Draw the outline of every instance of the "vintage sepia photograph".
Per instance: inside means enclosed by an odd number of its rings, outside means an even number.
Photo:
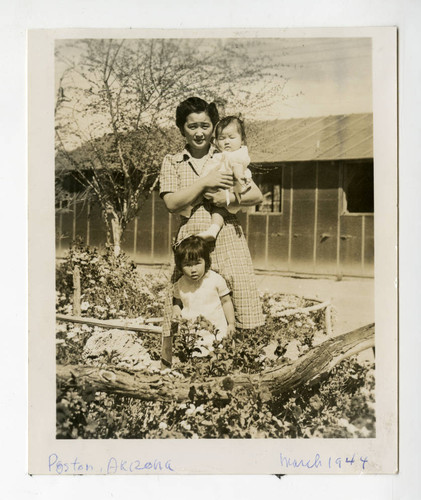
[[[58,31],[49,35],[50,119],[48,167],[54,186],[47,210],[54,211],[54,262],[47,263],[54,281],[55,313],[43,332],[55,358],[49,389],[55,401],[48,432],[57,446],[46,453],[44,473],[128,473],[112,452],[101,464],[73,462],[56,451],[62,446],[121,446],[134,440],[151,448],[157,443],[161,456],[128,461],[130,472],[180,472],[171,456],[162,459],[165,445],[181,454],[191,447],[212,446],[213,455],[231,447],[239,454],[244,443],[275,446],[279,472],[308,473],[330,470],[334,473],[392,472],[397,465],[394,445],[381,463],[386,427],[396,436],[396,300],[391,283],[398,275],[386,245],[396,246],[394,219],[384,231],[384,179],[396,177],[394,122],[379,124],[378,97],[382,92],[376,72],[383,68],[374,49],[379,30],[323,30],[312,33],[218,31],[111,33],[92,30],[72,37]],[[391,164],[383,163],[376,133],[383,125],[382,138],[390,137]],[[210,471],[199,459],[198,467],[185,465],[181,472]],[[235,464],[233,471],[251,472],[250,465]],[[378,331],[379,300],[385,307]],[[394,86],[393,70],[385,85]],[[395,61],[396,54],[387,51],[388,61]]]

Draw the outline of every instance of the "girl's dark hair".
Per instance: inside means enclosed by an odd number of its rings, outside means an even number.
[[[228,116],[221,119],[217,124],[215,128],[215,138],[217,139],[225,128],[232,123],[235,123],[238,131],[241,137],[243,143],[246,144],[246,137],[244,123],[240,117],[236,116]]]
[[[188,116],[192,113],[198,113],[205,112],[209,117],[214,127],[217,123],[219,119],[219,115],[218,110],[215,103],[208,103],[204,100],[198,97],[190,97],[178,105],[176,111],[176,125],[179,129],[183,136],[184,134],[184,126],[186,122]]]
[[[177,245],[174,248],[174,256],[177,269],[182,273],[182,267],[186,262],[195,261],[201,258],[203,258],[205,262],[205,272],[209,270],[211,264],[210,253],[207,243],[202,238],[193,235],[183,240]]]

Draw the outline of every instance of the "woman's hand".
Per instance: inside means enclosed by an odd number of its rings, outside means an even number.
[[[215,192],[208,192],[204,193],[204,197],[210,201],[214,205],[218,207],[227,207],[227,203],[226,192],[225,190],[219,190]],[[235,196],[232,194],[234,193],[229,193],[231,202],[232,204],[235,200]]]
[[[229,192],[230,200],[230,206],[234,207],[243,206],[253,206],[258,204],[262,202],[263,198],[260,190],[252,180],[246,192],[240,195],[241,200],[240,204],[233,192]],[[205,192],[204,197],[209,200],[216,206],[221,207],[227,207],[226,192],[223,190],[219,190],[215,192]]]
[[[208,173],[203,179],[205,190],[218,188],[221,189],[227,189],[233,186],[233,174],[231,173],[219,171],[221,167],[217,166]]]
[[[194,203],[206,190],[217,188],[227,189],[233,185],[233,178],[232,174],[218,171],[219,167],[217,166],[205,176],[200,178],[192,184],[175,192],[168,192],[163,195],[163,199],[168,210],[172,213],[178,213]]]

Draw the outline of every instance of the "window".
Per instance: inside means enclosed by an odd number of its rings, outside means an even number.
[[[344,168],[344,180],[343,184],[344,198],[344,213],[374,213],[374,189],[373,166],[372,160],[348,164]]]
[[[273,167],[269,172],[265,172],[254,174],[254,179],[263,194],[263,203],[255,208],[257,213],[282,213],[282,196],[283,192],[282,187],[282,168],[277,168]]]

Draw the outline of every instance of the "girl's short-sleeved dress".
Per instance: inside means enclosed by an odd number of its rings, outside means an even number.
[[[224,218],[224,224],[217,237],[216,241],[211,247],[211,268],[225,278],[231,291],[235,314],[237,328],[249,329],[264,325],[264,319],[263,315],[250,254],[242,228],[236,216],[227,212]],[[177,191],[190,185],[197,181],[199,174],[196,170],[190,152],[186,149],[180,153],[173,155],[168,155],[164,158],[160,174],[160,195]],[[176,238],[177,242],[190,235],[196,234],[208,228],[211,222],[211,204],[201,196],[193,204],[190,217],[180,216],[180,226]],[[163,330],[164,337],[170,335],[170,326],[172,310],[173,285],[182,275],[175,267],[168,292],[164,313]],[[211,158],[214,152],[212,147],[208,153],[207,159]]]
[[[227,329],[227,322],[223,308],[221,298],[231,293],[226,282],[222,276],[215,272],[209,269],[199,281],[192,281],[183,276],[174,284],[174,297],[181,300],[183,307],[181,313],[182,317],[189,320],[193,320],[201,315],[214,325],[221,335],[217,338],[222,338],[226,335]]]

